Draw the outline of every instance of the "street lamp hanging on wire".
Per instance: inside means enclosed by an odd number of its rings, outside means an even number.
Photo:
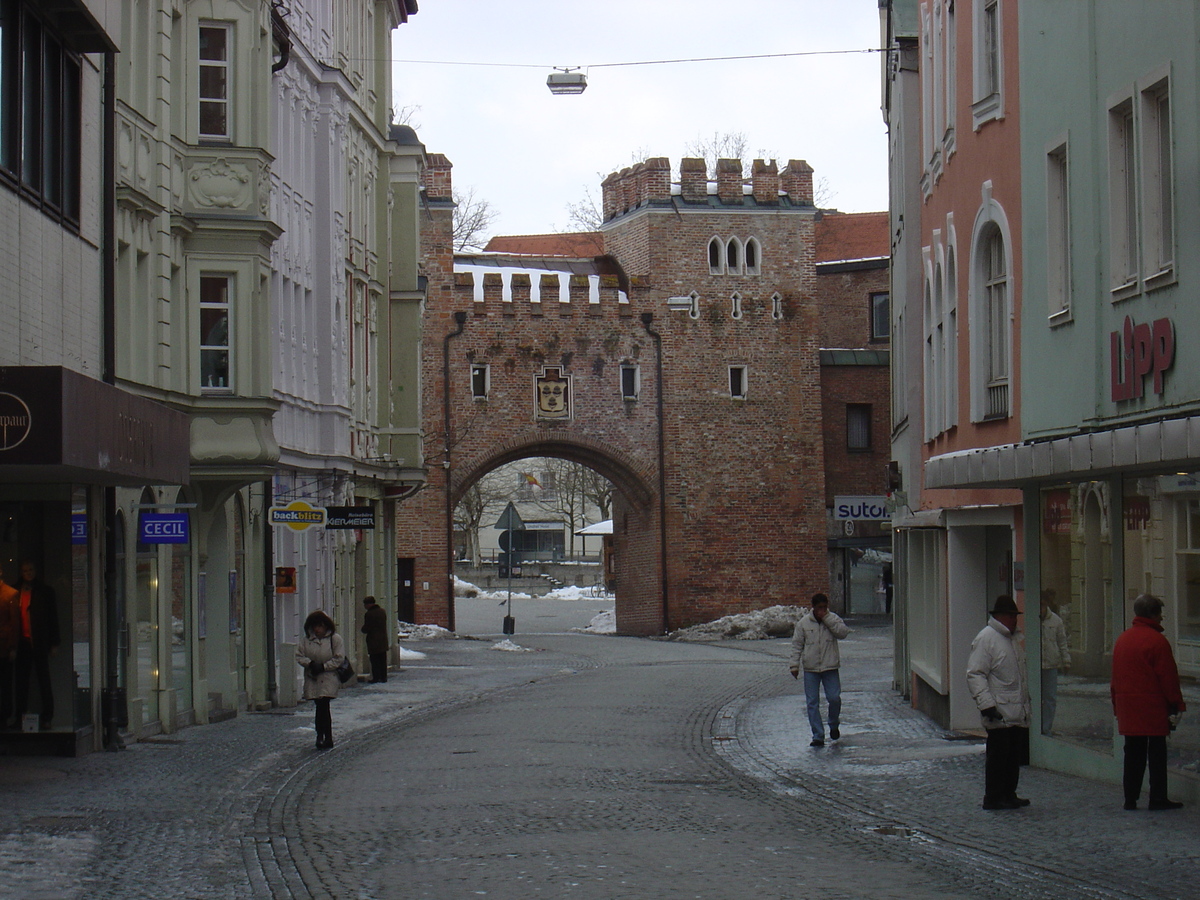
[[[553,95],[571,95],[583,93],[587,86],[587,75],[573,68],[558,68],[547,77],[547,86]]]

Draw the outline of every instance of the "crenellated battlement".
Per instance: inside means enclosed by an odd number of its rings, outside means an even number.
[[[516,267],[501,268],[465,265],[458,263],[454,276],[454,296],[456,308],[472,311],[472,315],[487,317],[570,317],[574,316],[627,318],[634,316],[634,309],[616,274],[575,274],[564,271],[522,270]]]
[[[603,214],[605,222],[642,206],[678,204],[683,207],[708,205],[722,208],[741,207],[813,207],[813,169],[803,160],[791,159],[781,171],[774,160],[755,159],[748,177],[744,174],[741,159],[718,159],[716,166],[716,179],[710,181],[704,159],[687,158],[681,159],[678,181],[672,181],[670,163],[666,157],[653,157],[609,175],[602,181]]]

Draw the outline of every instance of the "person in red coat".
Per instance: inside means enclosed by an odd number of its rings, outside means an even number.
[[[1166,738],[1174,726],[1175,719],[1185,708],[1177,669],[1170,644],[1163,634],[1163,600],[1148,594],[1141,594],[1134,600],[1133,609],[1135,617],[1131,626],[1116,641],[1113,652],[1111,696],[1120,734],[1125,737],[1123,785],[1126,811],[1136,809],[1147,767],[1149,771],[1149,810],[1178,809],[1184,804],[1167,798]]]

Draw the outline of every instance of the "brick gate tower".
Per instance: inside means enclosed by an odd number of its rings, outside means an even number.
[[[397,508],[398,555],[414,569],[416,621],[453,625],[452,509],[469,486],[498,465],[529,456],[563,457],[588,465],[613,482],[617,628],[620,633],[653,634],[777,603],[793,603],[827,587],[819,325],[816,292],[812,171],[803,161],[790,161],[782,171],[760,159],[746,180],[738,160],[719,160],[715,186],[700,159],[684,159],[675,183],[667,159],[652,158],[603,181],[604,222],[593,253],[576,257],[485,253],[455,262],[451,249],[450,163],[432,154],[426,184],[430,212],[423,246],[429,282],[424,320],[421,399],[428,486]]]

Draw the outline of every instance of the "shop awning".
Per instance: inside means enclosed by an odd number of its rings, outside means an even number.
[[[101,484],[106,485],[187,484],[190,461],[190,417],[185,413],[65,368],[54,366],[0,366],[0,482]]]

